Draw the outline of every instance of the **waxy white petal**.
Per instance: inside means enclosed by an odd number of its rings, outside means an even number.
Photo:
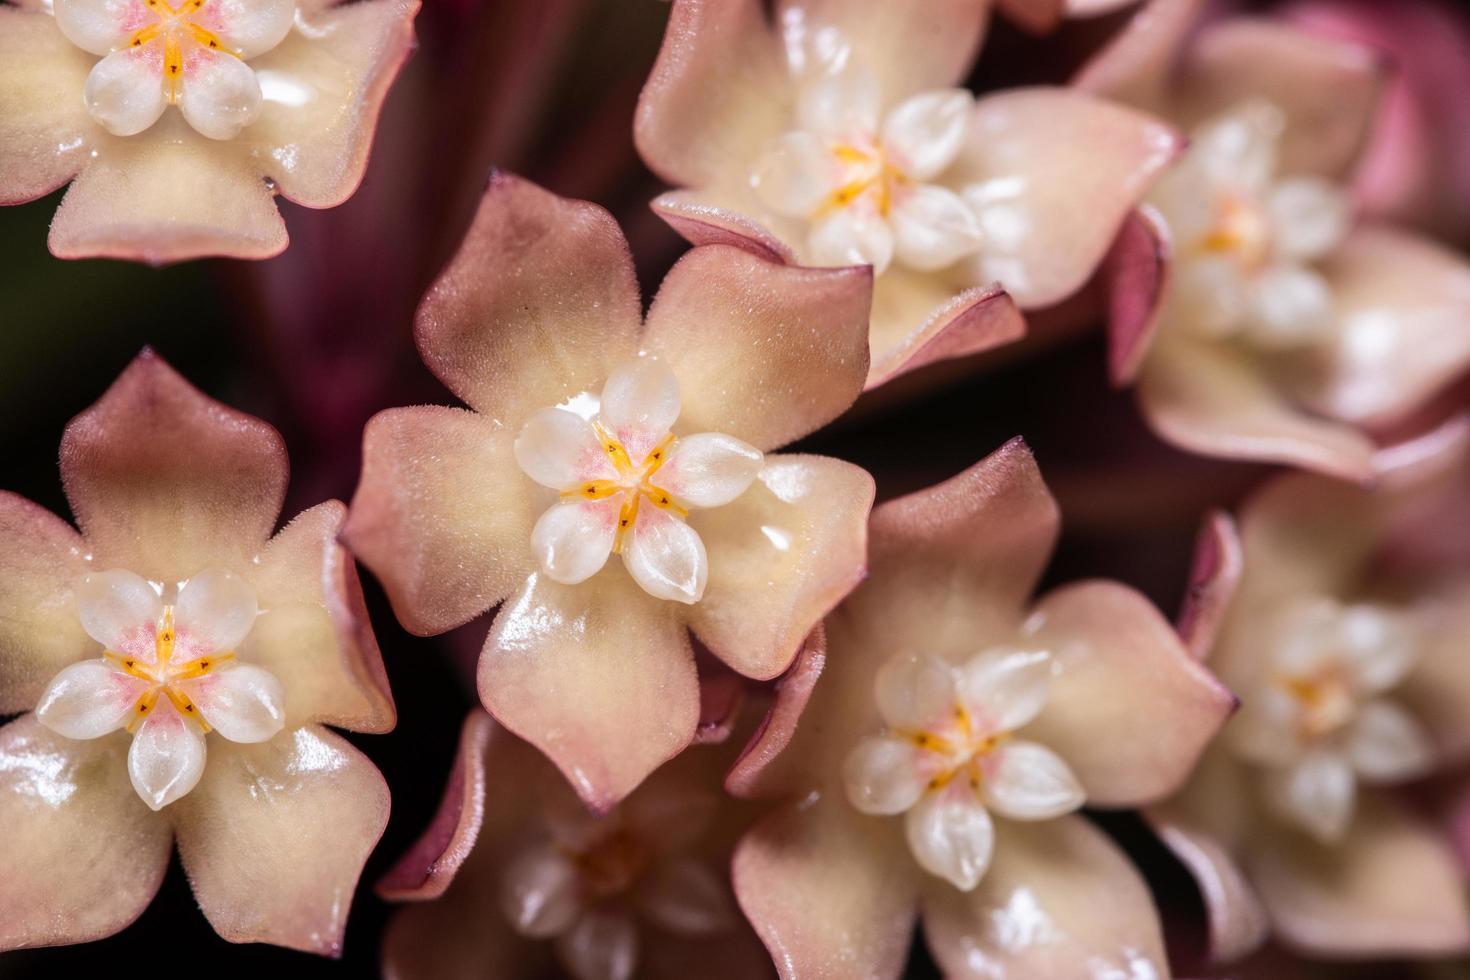
[[[957,780],[942,790],[927,794],[905,816],[905,831],[912,852],[919,865],[930,873],[946,879],[963,891],[969,891],[977,885],[989,866],[994,846],[994,826],[988,813],[964,780]]]
[[[542,514],[533,528],[530,541],[532,550],[545,573],[555,581],[570,585],[582,582],[594,575],[605,565],[614,545],[624,496],[619,494],[599,501],[574,498],[559,502]]]
[[[895,246],[893,233],[887,221],[871,206],[859,202],[834,210],[813,224],[807,237],[811,264],[834,267],[858,265],[871,265],[876,276],[886,270],[892,260]]]
[[[1208,256],[1179,261],[1173,270],[1174,282],[1168,301],[1170,312],[1169,320],[1189,332],[1202,337],[1216,339],[1229,337],[1237,332],[1251,309],[1251,291],[1238,263],[1229,256]]]
[[[1053,751],[1037,743],[1015,739],[995,750],[985,766],[981,789],[985,802],[999,813],[1017,820],[1040,820],[1053,818],[1080,808],[1085,802],[1085,794],[1078,780],[1064,760]]]
[[[840,70],[817,75],[803,84],[798,92],[797,121],[801,130],[843,141],[859,141],[866,144],[877,134],[881,99],[878,83],[873,74],[850,62]]]
[[[680,400],[678,381],[672,370],[665,362],[653,357],[640,357],[619,367],[610,374],[603,388],[600,405],[600,418],[616,435],[635,464],[640,462],[652,448],[666,436],[679,416]]]
[[[263,102],[261,90],[253,69],[238,57],[199,46],[188,55],[178,103],[184,117],[196,131],[209,138],[219,140],[232,139],[259,117]]]
[[[956,689],[960,701],[971,714],[973,723],[979,731],[988,733],[1012,731],[1035,718],[1045,704],[1050,689],[1053,661],[1048,651],[1004,648],[997,648],[978,654],[956,669]]]
[[[202,26],[214,32],[228,47],[242,58],[249,59],[273,49],[285,38],[293,26],[296,10],[296,0],[210,0],[193,19]]]
[[[1303,712],[1303,703],[1278,683],[1267,683],[1260,686],[1242,701],[1240,709],[1225,728],[1222,736],[1242,757],[1261,764],[1278,767],[1290,765],[1302,754],[1302,748],[1299,735]]]
[[[69,41],[91,54],[104,55],[125,47],[134,33],[140,28],[157,22],[157,18],[152,14],[141,0],[54,0],[52,7],[58,29]]]
[[[1322,258],[1342,242],[1348,231],[1351,218],[1350,205],[1347,196],[1339,187],[1321,177],[1296,177],[1277,182],[1267,200],[1267,211],[1271,221],[1274,250],[1278,256],[1304,262]]]
[[[880,667],[874,678],[874,693],[880,713],[886,724],[894,728],[915,731],[937,730],[953,721],[958,707],[955,671],[947,661],[936,656],[909,654],[891,658]]]
[[[203,773],[206,759],[205,737],[197,726],[180,715],[166,697],[160,697],[152,715],[145,721],[134,736],[128,755],[129,775],[135,790],[150,808],[157,811],[185,795],[195,787]]]
[[[1425,728],[1403,707],[1389,700],[1369,701],[1361,707],[1348,735],[1347,752],[1355,769],[1365,780],[1379,782],[1399,782],[1422,776],[1432,769],[1436,760],[1432,742]]]
[[[1269,770],[1264,783],[1265,800],[1279,817],[1304,830],[1323,843],[1330,844],[1340,841],[1348,829],[1355,805],[1356,781],[1351,765],[1343,754],[1325,749],[1311,752],[1291,767]]]
[[[919,185],[901,190],[896,194],[890,220],[894,238],[896,260],[905,266],[920,271],[937,271],[950,265],[979,248],[982,238],[979,223],[967,204],[955,192],[933,185]]]
[[[254,626],[258,611],[257,599],[253,588],[243,578],[222,569],[212,568],[193,575],[180,589],[174,613],[179,652],[189,659],[211,653],[233,651],[246,637]]]
[[[647,592],[655,597],[693,604],[703,596],[708,576],[708,560],[704,544],[697,532],[675,516],[644,501],[631,534],[625,536],[623,554],[625,566],[636,582]]]
[[[534,938],[547,938],[561,934],[569,928],[581,909],[579,897],[579,877],[576,869],[568,859],[549,847],[534,847],[521,854],[507,866],[501,880],[500,903],[505,916],[515,930],[522,935]]]
[[[110,570],[85,575],[76,588],[76,600],[81,625],[88,635],[110,650],[141,658],[150,663],[154,660],[157,629],[162,615],[163,606],[159,595],[149,583],[136,574],[123,570]]]
[[[559,490],[572,489],[585,481],[617,478],[618,474],[591,424],[580,416],[561,408],[544,408],[527,418],[514,444],[515,458],[523,471],[538,484]]]
[[[848,799],[855,808],[862,812],[877,815],[891,815],[906,811],[918,801],[929,783],[932,773],[926,771],[922,756],[930,754],[906,739],[883,735],[864,737],[844,760],[843,777]]]
[[[244,743],[266,742],[283,729],[285,720],[285,692],[279,680],[267,670],[247,664],[222,669],[195,680],[183,682],[181,687],[194,703],[208,724],[227,740]]]
[[[727,931],[739,921],[730,889],[725,878],[707,863],[691,856],[659,863],[640,883],[636,901],[641,912],[662,929],[679,935],[698,936]]]
[[[1407,674],[1419,657],[1420,645],[1414,630],[1405,614],[1368,603],[1349,605],[1342,610],[1338,619],[1338,637],[1335,646],[1343,653],[1358,690],[1368,693],[1378,693],[1396,686]]]
[[[1284,264],[1271,267],[1257,274],[1254,283],[1255,302],[1249,326],[1252,340],[1262,347],[1280,349],[1304,346],[1323,339],[1331,332],[1333,324],[1333,302],[1331,290],[1325,278],[1313,270],[1298,266]]]
[[[1276,173],[1279,139],[1285,125],[1285,118],[1280,109],[1264,101],[1252,101],[1203,125],[1192,134],[1190,153],[1208,179],[1217,186],[1240,192],[1264,193]]]
[[[163,78],[163,50],[161,42],[156,41],[140,48],[127,48],[107,55],[93,67],[86,80],[83,96],[88,112],[97,123],[115,136],[131,136],[147,130],[159,119],[168,104]]]
[[[882,130],[882,141],[891,161],[911,180],[928,181],[938,176],[954,162],[964,144],[975,102],[973,95],[965,89],[948,89],[915,95],[896,106],[885,119]]]
[[[102,659],[74,663],[58,673],[45,690],[36,708],[37,718],[50,729],[68,738],[77,739],[96,738],[125,726],[130,720],[136,703],[149,687],[147,682],[119,671]]]
[[[820,209],[834,189],[834,164],[828,142],[812,133],[794,132],[785,135],[758,159],[751,176],[751,184],[761,202],[778,214],[790,217],[807,217]]]
[[[734,437],[718,433],[700,433],[678,439],[673,445],[663,466],[654,474],[653,482],[671,493],[682,503],[696,507],[707,508],[728,504],[740,496],[760,474],[764,458],[762,453],[754,447]]]
[[[556,949],[563,965],[575,980],[630,980],[637,962],[638,950],[636,925],[630,915],[619,909],[603,907],[591,910],[579,918],[573,927],[557,938]]]

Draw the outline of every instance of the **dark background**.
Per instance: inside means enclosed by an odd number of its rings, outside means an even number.
[[[364,186],[348,205],[317,213],[282,202],[293,243],[284,256],[262,263],[206,261],[159,269],[111,261],[59,262],[45,251],[46,230],[61,194],[0,212],[0,484],[69,517],[56,469],[58,439],[67,420],[91,404],[143,346],[151,345],[204,392],[277,425],[291,450],[292,484],[283,520],[327,497],[349,500],[356,482],[362,425],[373,412],[392,405],[452,401],[417,360],[409,333],[416,300],[458,243],[491,165],[519,172],[564,195],[593,200],[609,208],[626,228],[647,295],[686,245],[646,208],[662,185],[639,162],[631,141],[632,108],[658,48],[668,5],[654,0],[428,0],[417,22],[421,45],[389,98]],[[1063,506],[1065,533],[1050,580],[1106,575],[1143,589],[1171,615],[1178,605],[1199,514],[1212,505],[1230,505],[1262,475],[1260,469],[1190,459],[1163,446],[1141,426],[1130,395],[1108,389],[1102,339],[1094,329],[1038,349],[1004,353],[861,403],[853,414],[801,446],[867,466],[877,478],[880,500],[951,476],[1019,433],[1028,439]],[[142,968],[212,976],[370,977],[376,975],[379,940],[390,908],[371,892],[371,885],[429,822],[473,692],[460,665],[485,635],[488,617],[440,639],[411,638],[397,626],[377,584],[364,572],[369,604],[399,710],[399,728],[387,736],[349,736],[380,767],[393,790],[393,817],[362,878],[339,962],[265,946],[230,946],[215,935],[197,909],[176,859],[157,899],[137,923],[116,937],[88,945],[0,955],[0,978],[50,977]],[[975,89],[1065,79],[1080,60],[1123,21],[1117,16],[1071,26],[1043,42],[996,23],[973,81]],[[1129,815],[1103,818],[1148,875],[1178,946],[1187,953],[1198,938],[1199,899],[1181,870]],[[934,972],[920,950],[912,967],[915,977]],[[1364,976],[1400,975],[1386,965],[1368,968]]]

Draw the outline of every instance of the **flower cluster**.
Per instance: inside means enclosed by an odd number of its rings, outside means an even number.
[[[74,524],[0,490],[0,952],[102,939],[132,924],[158,894],[175,848],[203,915],[221,938],[340,956],[353,894],[389,819],[389,782],[344,731],[385,735],[398,719],[356,563],[381,585],[383,618],[463,667],[464,718],[454,761],[427,758],[432,726],[403,702],[414,767],[450,770],[438,811],[375,886],[394,909],[378,952],[387,978],[904,977],[916,934],[946,978],[1152,978],[1232,967],[1286,977],[1312,960],[1436,960],[1470,953],[1470,804],[1462,765],[1470,755],[1470,264],[1390,189],[1430,187],[1444,141],[1396,129],[1385,60],[1322,26],[1313,4],[1269,19],[1194,0],[672,0],[659,52],[622,131],[668,189],[651,206],[687,243],[645,303],[631,242],[612,212],[494,169],[458,246],[401,327],[450,404],[407,405],[386,387],[350,428],[355,490],[277,525],[288,488],[286,442],[271,424],[210,399],[147,347],[61,436],[60,475]],[[342,204],[362,178],[379,111],[414,41],[415,0],[22,0],[0,6],[0,203],[22,203],[70,184],[50,230],[57,258],[270,258],[287,245],[274,194],[315,208]],[[1071,349],[1091,378],[1136,392],[1118,404],[1039,359],[1032,373],[1088,443],[1080,449],[1016,408],[1016,386],[972,409],[992,349],[1017,340],[1016,360],[1095,326],[1105,342]],[[1070,81],[993,90],[975,65],[995,14],[1063,53],[1069,20],[1108,16]],[[1172,860],[1203,901],[1177,903],[1156,879]],[[899,451],[868,452],[872,419],[899,420]],[[1139,555],[1204,518],[1186,578],[1187,546]],[[1378,15],[1346,20],[1359,33],[1411,43]],[[1121,535],[1103,560],[1061,536]],[[305,494],[334,479],[307,442]],[[892,408],[930,384],[929,416]],[[389,649],[396,682],[422,666]],[[1139,437],[1106,422],[1137,407]],[[247,387],[240,397],[277,412],[271,393]],[[1187,942],[1202,907],[1205,950]],[[1421,114],[1422,85],[1397,91]]]

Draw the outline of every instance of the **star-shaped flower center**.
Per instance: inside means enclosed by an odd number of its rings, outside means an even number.
[[[873,75],[851,65],[807,79],[800,87],[796,126],[756,160],[749,182],[763,203],[778,215],[806,222],[805,258],[817,265],[871,264],[879,274],[894,260],[907,267],[924,271],[943,269],[979,248],[979,223],[960,195],[933,182],[954,163],[964,146],[974,101],[969,92],[959,89],[920,93],[898,104],[880,121],[881,94]]]
[[[725,434],[705,433],[677,437],[670,431],[681,410],[677,380],[667,366],[652,357],[642,357],[611,373],[594,413],[579,414],[567,408],[545,408],[528,419],[514,445],[519,466],[535,481],[560,492],[561,500],[542,515],[532,530],[531,544],[546,575],[562,584],[580,584],[601,570],[612,553],[620,555],[627,570],[645,591],[658,597],[692,604],[702,598],[708,573],[708,559],[701,536],[684,522],[692,509],[722,506],[740,497],[761,471],[764,456],[752,446]]]
[[[1018,729],[1036,718],[1046,703],[1053,664],[1046,651],[999,648],[986,651],[955,667],[937,657],[901,657],[883,666],[875,681],[878,709],[887,727],[882,734],[866,737],[848,755],[843,772],[848,798],[855,808],[873,815],[906,814],[906,832],[912,852],[921,866],[965,891],[975,888],[989,865],[994,842],[994,829],[989,810],[1014,820],[1046,820],[1079,808],[1086,797],[1068,765],[1047,747],[1015,736]]]
[[[1264,789],[1267,803],[1282,818],[1328,843],[1341,839],[1352,819],[1357,782],[1392,783],[1422,775],[1433,763],[1434,752],[1426,730],[1404,707],[1384,695],[1399,683],[1416,660],[1420,641],[1409,617],[1393,608],[1364,603],[1347,605],[1324,599],[1288,605],[1272,621],[1270,658],[1254,688],[1246,691],[1241,712],[1226,729],[1227,741],[1241,757],[1266,769]]]
[[[244,62],[277,46],[293,28],[296,0],[182,0],[174,7],[166,0],[55,0],[54,10],[59,28],[75,45],[102,57],[89,74],[83,96],[92,118],[115,136],[133,136],[150,128],[170,105],[178,107],[189,124],[202,135],[215,139],[229,139],[260,116],[263,98],[255,72]]]
[[[209,569],[194,575],[178,589],[176,602],[163,602],[164,589],[128,571],[114,570],[88,575],[77,588],[77,605],[83,628],[103,646],[101,657],[67,666],[50,682],[37,707],[37,719],[60,734],[73,739],[99,738],[123,728],[133,736],[127,764],[134,788],[148,805],[157,811],[190,791],[201,778],[206,760],[205,734],[213,731],[234,742],[263,742],[284,728],[284,692],[278,680],[267,670],[239,662],[236,649],[249,633],[257,613],[255,596],[245,581],[223,570]]]
[[[1327,279],[1314,267],[1346,237],[1350,216],[1346,195],[1332,183],[1315,176],[1283,177],[1278,175],[1280,144],[1286,117],[1277,107],[1258,101],[1243,104],[1197,128],[1187,153],[1157,184],[1149,200],[1165,218],[1177,247],[1169,323],[1206,339],[1236,339],[1264,349],[1297,348],[1321,342],[1332,334],[1334,302]]]

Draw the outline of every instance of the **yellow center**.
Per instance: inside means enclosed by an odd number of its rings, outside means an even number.
[[[1351,682],[1340,669],[1328,669],[1313,675],[1298,675],[1282,677],[1280,682],[1285,689],[1300,705],[1302,712],[1299,724],[1301,736],[1305,741],[1314,741],[1338,730],[1350,721],[1357,707]]]
[[[1243,197],[1232,195],[1226,197],[1220,206],[1216,225],[1197,241],[1197,250],[1202,252],[1235,256],[1246,270],[1255,270],[1264,266],[1270,256],[1270,233],[1269,222],[1259,206]]]
[[[961,704],[955,707],[955,720],[952,732],[943,735],[925,731],[901,731],[897,733],[920,748],[943,756],[950,763],[928,783],[931,790],[942,789],[958,775],[964,774],[973,790],[978,790],[983,778],[983,763],[986,756],[1010,737],[1010,732],[999,732],[978,736],[968,711]]]
[[[908,182],[908,178],[897,168],[888,162],[881,146],[875,143],[872,148],[866,149],[850,144],[842,143],[833,147],[832,154],[850,174],[850,178],[829,195],[814,217],[821,217],[834,211],[848,206],[871,191],[875,194],[879,214],[886,218],[890,214],[895,187]]]
[[[625,533],[636,522],[640,501],[646,498],[653,506],[672,512],[681,518],[688,517],[688,510],[677,503],[671,493],[652,482],[652,478],[665,461],[669,447],[675,438],[671,433],[649,452],[640,466],[635,466],[625,448],[598,420],[591,422],[601,441],[604,451],[619,473],[619,479],[588,480],[575,489],[562,492],[563,497],[580,497],[591,500],[605,499],[619,493],[627,493],[620,515],[613,551],[621,553]]]
[[[172,662],[175,641],[174,606],[164,606],[163,618],[155,636],[155,661],[150,664],[131,656],[107,650],[102,655],[122,671],[150,685],[135,703],[127,730],[133,733],[146,717],[151,714],[161,694],[167,697],[184,717],[193,719],[206,734],[211,730],[192,701],[174,685],[179,682],[204,676],[212,672],[221,664],[235,658],[232,652],[215,653],[178,664]]]
[[[144,0],[145,5],[159,18],[157,22],[136,32],[129,41],[129,47],[140,48],[161,36],[164,38],[164,73],[168,90],[168,99],[171,104],[177,103],[183,67],[182,47],[179,34],[181,30],[188,33],[202,46],[237,56],[238,52],[226,48],[218,36],[189,19],[205,6],[206,0],[184,0],[177,8],[173,7],[165,0]]]

